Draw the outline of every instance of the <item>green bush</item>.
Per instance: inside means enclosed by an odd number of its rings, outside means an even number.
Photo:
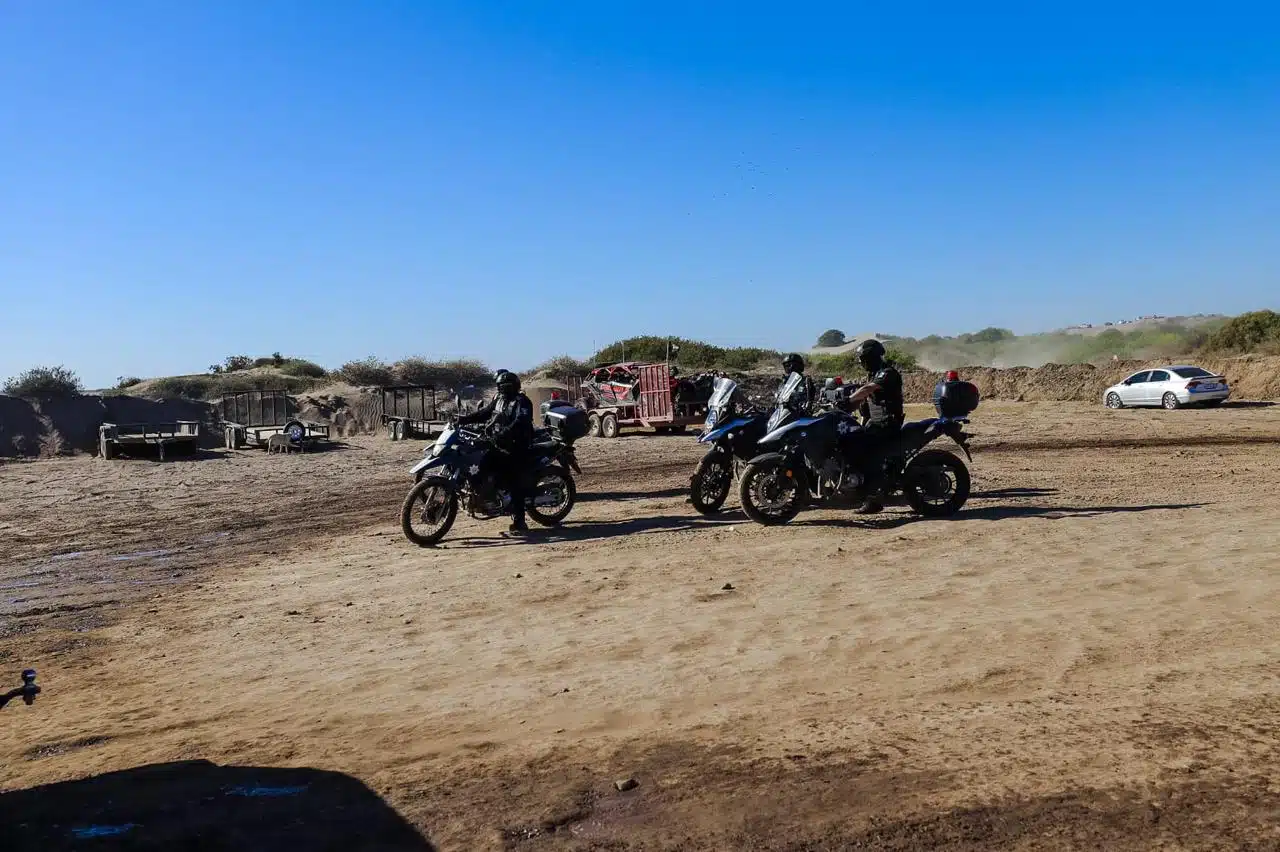
[[[526,373],[526,377],[537,375],[545,375],[554,379],[562,379],[568,377],[578,377],[585,376],[591,369],[591,365],[586,362],[567,355],[562,355],[551,359]]]
[[[350,384],[364,386],[392,385],[397,382],[390,366],[373,355],[363,359],[349,362],[341,366],[335,373],[340,378]]]
[[[226,357],[223,367],[223,372],[235,372],[249,369],[254,366],[254,360],[245,355],[234,355]]]
[[[3,388],[4,393],[11,396],[35,399],[45,399],[77,395],[82,391],[82,385],[77,374],[60,365],[52,367],[35,367],[7,380]]]
[[[313,362],[303,359],[287,359],[280,366],[280,371],[287,375],[318,379],[323,379],[329,374],[324,368]]]
[[[763,360],[777,360],[781,354],[773,350],[749,347],[731,348],[720,347],[700,341],[654,336],[640,336],[610,344],[596,353],[591,360],[591,364],[600,365],[627,361],[647,363],[660,363],[666,361],[670,352],[670,360],[687,369],[698,370],[719,368],[749,370],[754,368]]]
[[[435,386],[441,388],[453,389],[467,384],[487,385],[492,383],[492,373],[486,365],[478,361],[467,359],[458,359],[447,361],[431,361],[421,357],[414,356],[399,360],[391,369],[395,380],[400,383],[414,385]]]
[[[1205,348],[1216,351],[1242,353],[1269,350],[1280,345],[1280,313],[1270,310],[1260,310],[1239,315],[1228,321],[1205,341]]]
[[[830,376],[839,375],[850,377],[865,375],[866,371],[859,362],[855,351],[832,355],[813,355],[807,359],[809,372],[816,375]],[[902,372],[911,372],[919,369],[919,365],[914,355],[889,345],[886,349],[886,358]]]
[[[134,386],[140,384],[142,380],[138,377],[118,377],[117,383],[114,389],[123,390]]]
[[[151,384],[151,395],[160,398],[206,399],[220,377],[208,376],[178,376],[158,379]]]

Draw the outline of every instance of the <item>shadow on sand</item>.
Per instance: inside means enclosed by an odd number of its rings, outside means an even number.
[[[223,850],[241,852],[386,849],[433,852],[436,848],[365,784],[342,773],[310,769],[221,766],[202,760],[144,766],[70,782],[56,783],[0,795],[0,821],[5,849],[14,852],[49,852],[66,849],[127,850]]]

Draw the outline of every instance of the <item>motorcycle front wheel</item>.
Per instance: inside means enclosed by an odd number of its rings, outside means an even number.
[[[724,505],[730,491],[733,477],[732,469],[725,453],[713,452],[707,455],[699,462],[691,481],[691,502],[695,510],[705,515],[716,513]]]
[[[427,476],[423,478],[411,489],[402,506],[401,515],[402,530],[409,541],[421,547],[433,546],[447,534],[455,521],[458,507],[458,495],[449,481],[440,477]]]
[[[793,520],[803,507],[807,497],[804,481],[804,472],[789,464],[782,454],[767,454],[754,459],[742,473],[739,485],[739,493],[743,509],[751,520],[764,525],[781,525]]]
[[[538,524],[545,527],[554,527],[560,525],[570,512],[576,501],[576,486],[572,477],[559,467],[550,467],[539,472],[533,491],[532,499],[526,510],[528,515]]]
[[[903,493],[909,505],[915,513],[924,517],[947,517],[959,511],[967,501],[971,487],[970,472],[962,460],[955,455],[944,450],[930,450],[917,455],[909,464],[903,474]]]

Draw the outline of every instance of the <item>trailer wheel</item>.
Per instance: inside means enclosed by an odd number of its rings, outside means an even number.
[[[620,430],[616,416],[612,414],[606,414],[601,419],[600,429],[602,437],[609,439],[617,438]]]
[[[599,415],[593,412],[588,416],[588,436],[597,438],[601,436],[601,419]]]
[[[291,420],[284,425],[284,434],[294,443],[300,443],[306,436],[306,428],[301,421]]]

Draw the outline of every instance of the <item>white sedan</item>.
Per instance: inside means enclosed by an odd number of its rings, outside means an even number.
[[[1103,394],[1104,405],[1113,410],[1127,407],[1152,406],[1173,410],[1190,405],[1218,406],[1229,398],[1230,391],[1226,378],[1194,366],[1180,365],[1136,372],[1120,383],[1109,388]]]

